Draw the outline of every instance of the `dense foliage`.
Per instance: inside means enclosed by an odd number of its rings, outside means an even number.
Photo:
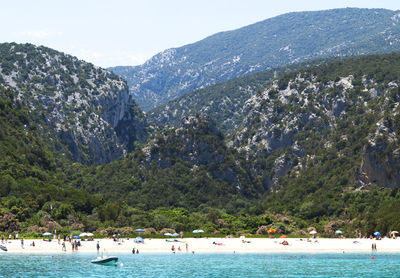
[[[0,120],[1,124],[0,135],[0,205],[0,209],[2,217],[1,224],[4,230],[10,232],[14,230],[26,229],[30,226],[40,225],[47,226],[50,218],[43,217],[51,212],[56,220],[63,220],[62,224],[66,225],[71,224],[67,218],[75,215],[91,213],[92,209],[100,204],[100,198],[69,186],[65,185],[66,177],[63,171],[63,165],[56,156],[60,156],[49,149],[49,144],[43,140],[43,135],[40,126],[32,118],[28,109],[15,99],[15,92],[0,89]],[[10,222],[15,223],[10,226]]]
[[[248,200],[258,198],[263,190],[254,179],[246,161],[234,149],[225,147],[223,135],[215,128],[215,124],[210,119],[195,117],[188,119],[183,128],[169,130],[158,135],[144,146],[139,148],[130,155],[110,164],[90,168],[89,175],[85,173],[86,169],[80,171],[72,175],[76,186],[94,193],[101,192],[108,199],[117,200],[124,199],[128,205],[146,210],[161,207],[181,207],[192,210],[196,210],[200,207],[210,207],[223,208],[232,213],[248,208],[251,204]]]

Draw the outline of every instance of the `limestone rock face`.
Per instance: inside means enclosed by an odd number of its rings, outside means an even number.
[[[64,54],[45,47],[38,47],[28,44],[0,44],[0,84],[4,87],[12,88],[18,93],[17,98],[28,106],[43,122],[42,127],[52,136],[56,137],[55,147],[77,161],[88,164],[99,164],[112,161],[133,149],[135,142],[141,142],[147,138],[145,117],[130,95],[126,82],[114,74],[106,70]]]
[[[370,184],[375,184],[381,187],[387,187],[391,188],[400,186],[400,150],[398,149],[391,153],[383,160],[378,158],[376,154],[382,152],[386,149],[387,146],[381,145],[379,146],[368,146],[363,149],[362,159],[359,171],[356,179],[357,183],[361,187]]]

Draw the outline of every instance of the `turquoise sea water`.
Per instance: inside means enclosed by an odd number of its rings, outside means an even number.
[[[375,254],[376,259],[372,260],[370,254],[244,254],[159,254],[119,255],[118,266],[104,266],[91,264],[89,260],[94,259],[96,255],[83,254],[41,255],[17,255],[1,253],[0,258],[0,277],[114,277],[244,277],[376,277],[400,277],[400,254]]]

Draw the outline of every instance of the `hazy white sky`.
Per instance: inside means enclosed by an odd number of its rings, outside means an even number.
[[[235,29],[278,15],[293,11],[306,11],[348,7],[400,9],[400,0],[302,0],[197,0],[15,0],[0,0],[1,13],[0,18],[0,42],[9,42],[30,43],[47,46],[104,67],[120,65],[133,65],[140,64],[157,53],[168,48],[177,47],[200,40],[217,32]]]

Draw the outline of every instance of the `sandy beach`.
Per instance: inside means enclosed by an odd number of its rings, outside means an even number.
[[[40,254],[69,253],[96,253],[96,245],[98,240],[100,245],[100,251],[104,251],[110,255],[115,254],[131,253],[133,248],[139,249],[140,254],[161,253],[172,253],[172,245],[174,245],[176,254],[193,253],[237,253],[319,253],[356,253],[371,252],[372,243],[376,244],[378,252],[400,252],[400,239],[384,239],[380,240],[362,239],[334,239],[320,238],[311,240],[294,238],[282,239],[252,238],[246,239],[244,244],[240,238],[184,238],[174,242],[168,242],[164,239],[145,239],[143,243],[134,243],[132,239],[121,239],[120,242],[116,242],[111,239],[97,239],[93,241],[81,241],[81,245],[77,251],[72,251],[72,246],[68,241],[66,244],[66,251],[62,251],[62,245],[58,244],[57,240],[51,242],[47,242],[40,239],[24,241],[24,248],[22,248],[20,240],[12,240],[2,245],[7,247],[8,252],[0,251],[2,254],[11,253]],[[287,241],[289,245],[282,245],[283,240]],[[32,241],[36,243],[32,247]],[[186,251],[186,243],[188,247],[188,251]]]

